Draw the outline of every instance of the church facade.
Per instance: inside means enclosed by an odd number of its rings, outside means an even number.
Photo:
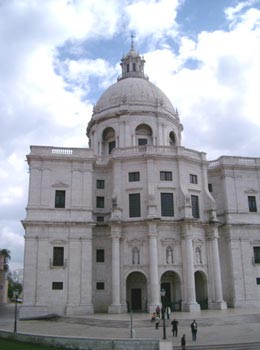
[[[65,148],[33,146],[27,158],[30,169],[29,194],[26,219],[22,222],[25,230],[24,287],[24,302],[20,309],[20,317],[32,317],[56,313],[60,315],[79,315],[97,312],[119,313],[128,311],[153,312],[157,305],[161,305],[161,290],[164,290],[163,303],[175,310],[190,311],[204,309],[221,309],[251,305],[260,305],[260,175],[260,158],[222,157],[215,161],[207,161],[205,153],[185,148],[181,143],[182,125],[177,111],[163,92],[148,80],[144,72],[144,59],[136,51],[132,43],[129,53],[121,59],[122,75],[101,96],[93,109],[93,114],[87,128],[90,148]]]

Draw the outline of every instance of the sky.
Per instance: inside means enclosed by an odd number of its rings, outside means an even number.
[[[151,81],[164,91],[178,110],[184,129],[182,139],[183,146],[205,152],[209,161],[225,155],[260,157],[260,0],[53,0],[0,0],[0,212],[0,249],[10,249],[12,257],[10,263],[11,269],[21,268],[23,264],[24,231],[20,221],[26,217],[29,176],[26,156],[30,151],[30,145],[77,147],[88,147],[86,127],[91,117],[93,106],[106,88],[116,81],[117,76],[121,73],[120,62],[122,55],[129,51],[131,42],[130,35],[134,32],[136,49],[146,59],[145,72]]]

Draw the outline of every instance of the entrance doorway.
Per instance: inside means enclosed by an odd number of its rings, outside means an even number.
[[[146,277],[143,273],[139,272],[133,272],[128,275],[128,276],[126,280],[126,297],[128,309],[128,311],[133,310],[131,311],[140,312],[146,312],[147,310],[147,281]]]
[[[195,282],[196,300],[198,304],[200,304],[201,309],[208,309],[208,297],[207,282],[207,278],[203,271],[196,271],[195,274]]]
[[[169,305],[172,311],[181,311],[182,300],[181,295],[181,281],[179,275],[175,272],[171,271],[167,271],[162,275],[161,280],[161,289],[164,289],[165,291],[164,304],[165,306]]]
[[[142,309],[142,296],[141,289],[139,288],[134,288],[132,289],[131,290],[131,299],[132,311],[141,311]]]

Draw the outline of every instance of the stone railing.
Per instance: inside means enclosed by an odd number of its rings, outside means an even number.
[[[59,157],[67,157],[86,158],[93,157],[93,150],[86,148],[65,148],[61,147],[41,146],[32,146],[30,147],[31,153],[30,151],[30,156],[38,156]]]
[[[209,169],[214,169],[220,166],[245,166],[253,167],[260,166],[260,158],[255,158],[239,157],[227,156],[223,156],[218,159],[214,161],[210,161],[208,165]]]

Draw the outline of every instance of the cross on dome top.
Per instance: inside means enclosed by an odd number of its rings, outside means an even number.
[[[148,79],[149,78],[145,76],[144,71],[144,65],[145,61],[144,58],[139,55],[139,53],[135,51],[134,42],[135,35],[132,32],[130,36],[131,40],[131,45],[130,50],[125,57],[124,55],[121,60],[122,74],[118,79],[119,80],[131,77]]]

